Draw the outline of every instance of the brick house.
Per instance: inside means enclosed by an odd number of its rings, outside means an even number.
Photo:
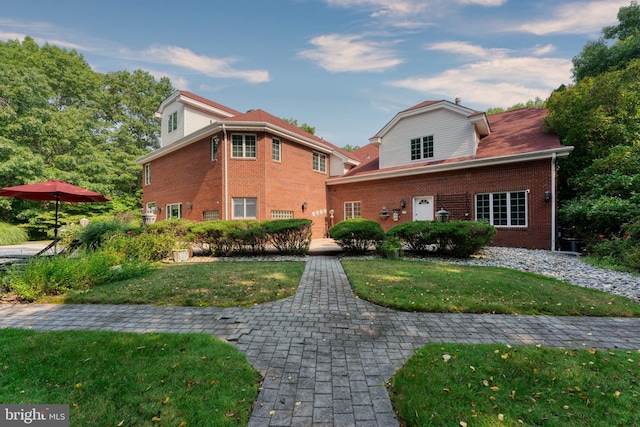
[[[437,211],[446,210],[454,220],[488,220],[498,228],[494,245],[549,249],[556,249],[556,201],[557,159],[568,156],[572,149],[561,145],[557,136],[543,131],[544,109],[522,109],[489,116],[449,101],[427,101],[400,112],[375,135],[365,147],[350,153],[261,110],[242,113],[184,91],[177,91],[161,104],[157,115],[162,121],[162,147],[137,160],[143,167],[144,204],[147,210],[155,210],[159,219],[178,217],[190,220],[308,218],[313,221],[313,238],[322,238],[333,224],[346,218],[361,217],[378,221],[386,230],[403,221],[435,219]]]

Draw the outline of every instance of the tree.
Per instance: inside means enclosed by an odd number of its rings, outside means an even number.
[[[511,106],[505,109],[500,107],[492,107],[487,110],[487,115],[491,115],[513,110],[525,108],[546,108],[546,102],[539,97],[537,97],[533,100],[529,100],[525,103],[518,103]]]
[[[313,135],[315,135],[315,127],[313,127],[305,123],[298,125],[298,120],[293,118],[283,118],[281,119]]]
[[[362,147],[356,145],[347,144],[341,148],[344,148],[342,149],[348,152],[352,152],[357,150]]]
[[[141,170],[134,160],[158,145],[161,124],[152,118],[160,102],[172,93],[172,89],[169,79],[155,80],[149,73],[139,70],[133,72],[123,71],[106,74],[94,72],[79,53],[49,45],[39,46],[28,36],[22,43],[14,40],[0,43],[0,118],[0,176],[3,186],[8,186],[55,178],[100,192],[114,199],[112,204],[84,204],[74,205],[64,211],[74,211],[79,214],[110,209],[139,209],[141,202]],[[50,214],[42,203],[1,198],[0,203],[0,217],[11,222],[40,222]]]
[[[596,41],[592,41],[587,43],[580,54],[573,58],[573,79],[578,82],[587,77],[593,77],[606,72],[624,69],[633,59],[640,58],[640,6],[636,1],[632,1],[629,6],[620,8],[617,16],[619,23],[616,25],[602,28],[603,36]]]
[[[574,146],[574,150],[567,159],[563,159],[559,174],[561,195],[565,199],[575,198],[580,191],[572,181],[596,160],[607,156],[612,148],[621,145],[632,146],[640,143],[640,64],[640,60],[634,60],[623,70],[604,73],[593,78],[585,78],[577,84],[552,93],[548,102],[550,113],[545,122],[548,127],[557,133],[564,145]]]

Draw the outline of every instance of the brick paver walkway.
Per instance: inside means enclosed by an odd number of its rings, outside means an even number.
[[[379,307],[354,298],[339,260],[329,256],[309,257],[296,296],[248,309],[94,305],[0,305],[0,328],[15,327],[42,330],[108,330],[132,332],[201,332],[213,334],[234,344],[263,375],[264,379],[249,426],[398,426],[384,384],[415,349],[430,342],[498,343],[579,348],[611,348],[640,349],[640,319],[497,315],[403,313]]]

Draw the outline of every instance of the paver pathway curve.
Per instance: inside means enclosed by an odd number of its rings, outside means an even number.
[[[396,312],[367,303],[354,297],[339,260],[334,257],[318,256],[309,258],[296,296],[248,309],[191,308],[187,307],[49,305],[0,305],[0,327],[17,327],[41,330],[86,329],[137,332],[206,332],[232,342],[265,377],[249,426],[398,426],[384,384],[414,350],[428,342],[501,343],[580,348],[613,348],[640,349],[640,319],[574,318],[568,317],[452,314],[425,314]]]

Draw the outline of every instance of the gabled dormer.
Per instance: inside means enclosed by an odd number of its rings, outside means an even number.
[[[427,101],[409,108],[399,113],[373,137],[368,140],[379,148],[379,168],[386,168],[431,162],[444,161],[450,159],[474,156],[481,139],[490,134],[491,130],[485,113],[472,110],[461,105],[457,102],[453,103],[445,100],[439,101]]]
[[[222,119],[227,119],[241,114],[241,113],[222,105],[196,95],[191,92],[176,90],[166,99],[161,104],[158,110],[155,114],[156,118],[161,120],[162,124],[161,137],[161,146],[166,146],[194,132]]]

